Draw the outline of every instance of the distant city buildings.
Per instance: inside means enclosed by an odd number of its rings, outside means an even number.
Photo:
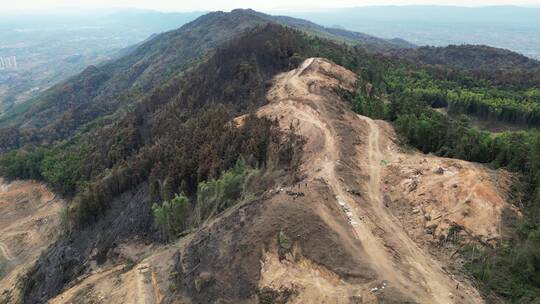
[[[0,70],[15,69],[17,69],[17,63],[16,56],[4,57],[0,56]]]

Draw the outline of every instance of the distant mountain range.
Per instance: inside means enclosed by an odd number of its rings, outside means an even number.
[[[342,9],[329,9],[322,11],[300,12],[286,12],[287,15],[312,21],[325,26],[340,27],[350,30],[368,33],[379,37],[388,38],[399,37],[417,45],[425,45],[444,46],[452,44],[480,44],[509,49],[533,58],[540,58],[540,8],[511,6],[471,7],[431,6],[368,6]]]

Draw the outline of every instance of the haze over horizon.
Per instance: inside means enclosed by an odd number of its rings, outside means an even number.
[[[339,8],[369,6],[404,5],[410,6],[417,5],[455,6],[472,7],[492,6],[509,5],[531,7],[540,7],[540,0],[527,0],[519,1],[497,0],[484,0],[476,1],[472,5],[470,1],[460,0],[445,0],[441,1],[411,0],[385,0],[381,1],[371,0],[340,0],[329,3],[325,1],[317,0],[311,1],[305,0],[295,1],[292,5],[290,1],[282,0],[277,0],[270,3],[263,1],[250,1],[244,0],[224,3],[216,0],[204,0],[200,1],[190,0],[180,2],[169,0],[159,0],[155,1],[141,0],[130,1],[124,0],[81,0],[77,1],[61,0],[20,0],[22,1],[12,2],[3,6],[4,12],[14,11],[35,10],[87,9],[119,9],[123,8],[144,9],[148,9],[160,11],[210,11],[223,10],[228,11],[237,8],[251,8],[256,10],[273,11],[273,12],[294,10],[299,11],[314,10],[332,8]]]

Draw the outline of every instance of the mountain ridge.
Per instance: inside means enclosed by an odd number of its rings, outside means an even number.
[[[8,132],[21,132],[20,138],[36,138],[37,142],[48,143],[73,135],[80,127],[98,117],[113,114],[118,109],[132,104],[154,86],[163,83],[205,60],[215,48],[223,45],[240,34],[254,27],[263,25],[269,22],[276,23],[275,17],[249,10],[234,10],[230,13],[220,12],[213,12],[202,16],[178,29],[157,35],[124,54],[121,58],[87,69],[80,74],[63,83],[57,85],[43,93],[25,112],[14,117],[8,115],[10,120],[3,124],[17,126],[22,130],[3,131]],[[45,133],[61,134],[52,138]],[[84,90],[90,90],[92,94],[86,94]],[[380,41],[370,36],[366,36],[375,41]],[[365,39],[361,34],[357,39]],[[384,47],[392,44],[385,42]],[[326,31],[325,36],[332,35]],[[41,132],[47,128],[51,131]],[[304,23],[299,28],[305,28]]]

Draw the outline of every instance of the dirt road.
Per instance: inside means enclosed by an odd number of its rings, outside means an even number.
[[[379,127],[376,122],[366,117],[358,116],[369,125],[368,156],[368,170],[370,178],[369,185],[370,211],[370,217],[385,233],[378,243],[386,247],[391,244],[393,250],[400,253],[402,267],[394,268],[394,272],[389,279],[412,291],[416,290],[419,295],[425,293],[428,297],[422,297],[425,302],[435,301],[439,303],[455,303],[453,294],[457,283],[450,278],[443,271],[441,266],[430,257],[411,240],[397,219],[393,217],[383,204],[383,193],[381,193],[381,169],[383,159],[392,159],[393,155],[386,155],[381,151]],[[385,264],[390,265],[394,264],[387,254]],[[475,299],[470,299],[472,304]]]

